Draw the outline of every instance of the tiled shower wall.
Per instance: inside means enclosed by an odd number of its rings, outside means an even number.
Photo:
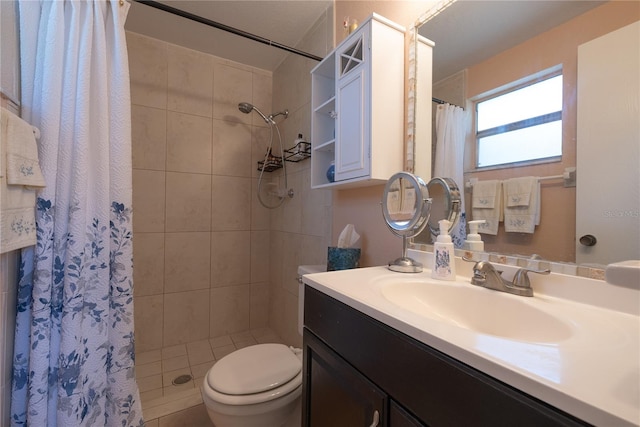
[[[272,211],[262,207],[257,200],[258,174],[256,162],[263,158],[269,139],[269,129],[257,114],[246,115],[238,112],[237,103],[249,101],[266,113],[289,109],[288,119],[277,117],[285,148],[291,147],[298,133],[310,135],[310,71],[318,62],[291,54],[272,75],[268,72],[169,44],[133,33],[127,33],[131,78],[133,143],[135,323],[137,351],[144,351],[269,326],[289,345],[301,346],[301,338],[297,331],[298,284],[296,278],[298,264],[326,264],[326,248],[330,244],[332,194],[330,190],[310,190],[310,162],[287,163],[287,189],[294,190],[294,196]],[[296,47],[322,57],[333,48],[333,13],[330,7]],[[278,181],[284,189],[284,178],[281,170],[267,175],[265,181]],[[277,133],[273,145],[278,148]]]
[[[245,100],[268,112],[271,105],[272,77],[270,73],[128,32],[132,104],[135,314],[137,351],[145,351],[268,326],[270,242],[270,212],[258,204],[256,196],[257,171],[254,166],[265,150],[269,130],[257,114],[246,115],[238,111],[237,104]]]

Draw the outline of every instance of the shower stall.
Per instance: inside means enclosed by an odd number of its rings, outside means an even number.
[[[216,360],[230,348],[276,337],[287,345],[301,346],[301,338],[297,333],[298,264],[323,264],[331,236],[331,194],[329,190],[311,191],[309,184],[309,161],[287,164],[270,172],[263,166],[268,153],[278,157],[293,144],[299,133],[309,135],[310,125],[308,96],[301,96],[290,88],[310,88],[310,68],[316,63],[299,55],[290,55],[273,73],[129,32],[127,38],[130,65],[132,98],[135,316],[136,349],[140,361],[147,361],[152,354],[169,354],[175,356],[169,364],[183,359],[192,364],[193,352],[200,348],[211,349]],[[203,374],[197,369],[213,362],[202,358],[200,363],[171,371],[175,380],[187,369],[193,378],[179,387],[196,387]],[[154,375],[139,379],[143,393],[155,393]],[[324,27],[332,24],[326,19],[313,30],[310,39],[327,33]]]
[[[309,73],[300,71],[314,63],[293,54],[273,73],[187,49],[134,33],[127,33],[131,76],[133,132],[134,262],[136,341],[137,352],[142,353],[270,328],[288,345],[300,345],[301,339],[297,332],[297,292],[296,272],[298,264],[319,264],[324,262],[331,237],[331,194],[329,190],[309,190],[309,161],[291,163],[271,173],[258,167],[269,150],[277,156],[291,146],[299,133],[309,134],[309,103],[288,87],[310,87]],[[280,205],[268,210],[258,200],[259,189],[262,197]]]

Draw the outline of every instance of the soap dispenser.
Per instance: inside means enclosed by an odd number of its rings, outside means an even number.
[[[455,259],[454,246],[451,237],[448,233],[451,222],[445,219],[439,221],[440,232],[434,245],[433,260],[432,277],[436,279],[445,280],[455,280],[456,276],[455,265]]]
[[[478,232],[478,228],[480,224],[486,223],[486,220],[474,220],[468,222],[469,228],[469,233],[467,236],[463,246],[465,250],[476,251],[480,252],[484,251],[484,243],[481,239],[481,237]]]

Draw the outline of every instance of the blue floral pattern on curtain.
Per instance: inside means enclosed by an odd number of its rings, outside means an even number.
[[[16,346],[14,365],[14,401],[30,402],[29,410],[21,413],[13,412],[12,425],[56,425],[44,418],[41,424],[34,423],[38,416],[46,416],[49,409],[54,411],[53,416],[67,420],[63,425],[116,425],[127,426],[142,425],[137,388],[126,385],[133,379],[134,343],[132,302],[133,304],[131,210],[118,202],[111,202],[110,218],[93,218],[86,227],[84,235],[76,236],[71,231],[61,236],[54,236],[55,209],[50,200],[38,199],[37,206],[38,241],[36,248],[23,251],[18,292]],[[49,369],[42,373],[31,370],[29,360],[33,358],[48,360]],[[71,216],[78,216],[79,208],[73,205],[68,211]],[[108,416],[121,418],[118,424],[108,422]],[[72,350],[67,353],[60,349],[68,346]]]
[[[40,128],[39,158],[47,186],[38,193],[36,209],[37,246],[23,250],[19,275],[11,414],[11,426],[144,426],[135,372],[133,299],[131,143],[129,76],[123,23],[129,6],[127,2],[95,0],[20,1],[23,117]]]

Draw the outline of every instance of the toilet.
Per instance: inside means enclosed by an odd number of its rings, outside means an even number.
[[[286,423],[296,406],[301,395],[302,373],[302,350],[288,347],[282,344],[271,343],[254,345],[240,349],[226,356],[213,365],[205,377],[202,390],[203,400],[209,416],[215,427],[280,427]]]
[[[235,351],[224,357],[211,367],[203,379],[202,397],[210,419],[215,427],[280,427],[289,422],[300,399],[302,388],[302,350],[275,343],[268,343],[249,346]],[[299,266],[298,275],[322,271],[326,270],[326,266]],[[299,332],[302,327],[302,317],[299,311]],[[301,283],[299,298],[302,302],[303,296]]]

